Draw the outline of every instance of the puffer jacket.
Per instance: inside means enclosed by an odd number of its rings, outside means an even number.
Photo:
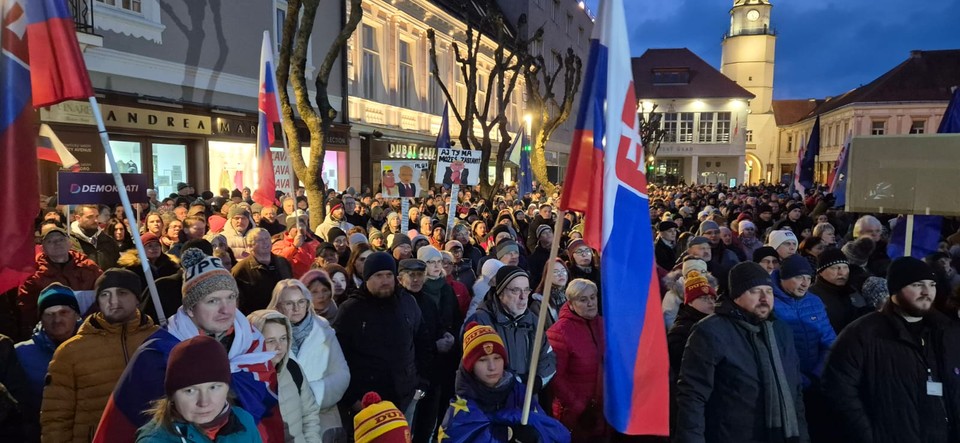
[[[50,364],[41,409],[41,426],[44,439],[48,441],[65,442],[90,442],[96,430],[102,413],[115,386],[131,357],[144,340],[158,329],[149,317],[138,312],[135,319],[123,324],[109,324],[100,312],[87,317],[77,334],[58,347]]]
[[[332,219],[332,215],[328,211],[323,221],[315,230],[315,234],[321,239],[328,242],[327,235],[329,230],[337,226],[345,232],[350,231],[348,230],[354,226],[352,224],[344,220],[336,221]],[[412,223],[411,228],[415,227]]]
[[[40,425],[39,420],[41,403],[43,396],[44,384],[49,364],[58,345],[44,331],[41,323],[37,323],[33,333],[32,339],[15,344],[15,349],[17,356],[26,376],[27,387],[21,410],[24,418],[27,437],[27,441],[40,441]],[[78,320],[77,327],[79,327],[82,320]]]
[[[154,280],[176,274],[179,270],[179,259],[174,255],[167,253],[163,253],[150,263],[150,267]],[[117,263],[118,266],[123,267],[135,273],[140,278],[143,288],[147,288],[148,286],[141,262],[135,249],[124,251]]]
[[[492,326],[504,342],[508,355],[508,369],[521,375],[521,380],[526,380],[526,374],[529,369],[538,320],[537,314],[528,309],[517,317],[509,315],[501,305],[498,298],[491,290],[474,314],[464,322],[465,326],[475,320],[478,324]],[[543,387],[556,375],[556,357],[546,337],[544,335],[537,368],[537,372]]]
[[[36,258],[37,270],[19,287],[17,301],[21,317],[21,337],[28,337],[39,320],[37,302],[40,292],[51,283],[60,283],[76,291],[83,290],[93,290],[96,279],[102,274],[101,268],[83,253],[75,251],[69,251],[70,258],[66,263],[60,264],[50,262],[46,254],[41,254]]]
[[[795,347],[799,359],[802,382],[804,389],[819,382],[825,360],[832,344],[837,337],[831,325],[824,306],[819,297],[809,292],[802,297],[798,298],[788,295],[781,286],[778,270],[770,275],[774,283],[773,289],[775,298],[774,307],[774,312],[778,318],[789,326],[793,333]]]
[[[231,416],[225,426],[219,431],[214,440],[209,439],[203,431],[193,424],[181,422],[174,422],[175,434],[160,426],[154,419],[136,431],[136,443],[181,443],[185,442],[196,443],[261,443],[262,440],[251,415],[239,407],[233,406],[231,410]]]
[[[299,248],[295,246],[294,238],[289,231],[283,235],[283,238],[275,242],[272,247],[272,253],[284,258],[290,263],[292,270],[293,278],[299,278],[310,269],[316,256],[316,250],[320,243],[314,241],[309,237],[305,237],[304,242]]]
[[[288,351],[276,366],[278,381],[278,395],[280,412],[284,423],[285,442],[293,443],[321,443],[320,408],[316,401],[310,384],[305,382],[303,369],[292,357],[288,346]],[[271,310],[258,310],[248,316],[250,323],[261,331],[268,319],[282,319],[286,330],[287,337],[292,337],[292,327],[288,319],[279,312]],[[299,373],[295,378],[294,372]]]
[[[239,232],[233,227],[231,219],[226,222],[221,233],[225,238],[234,255],[235,259],[238,261],[250,255],[246,238],[246,234],[252,226],[252,219],[249,224],[247,231]]]
[[[453,278],[460,282],[468,288],[471,288],[476,281],[477,277],[474,270],[473,262],[469,258],[463,257],[460,262],[455,264],[454,267]]]
[[[554,416],[572,432],[572,441],[584,441],[594,437],[603,437],[606,427],[602,410],[602,376],[604,348],[603,322],[600,316],[588,321],[575,313],[567,302],[560,308],[559,320],[547,331],[547,338],[556,355],[557,367],[557,374],[551,384],[551,388],[554,395],[552,408]]]

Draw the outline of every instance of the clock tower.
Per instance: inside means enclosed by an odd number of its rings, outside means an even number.
[[[734,0],[730,13],[730,27],[722,42],[721,72],[756,96],[750,101],[746,129],[747,167],[750,182],[755,182],[761,179],[776,181],[771,172],[775,169],[776,153],[776,126],[772,108],[776,34],[771,24],[771,15],[772,5],[769,0]]]

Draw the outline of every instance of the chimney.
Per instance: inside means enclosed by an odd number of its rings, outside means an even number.
[[[923,51],[921,50],[911,50],[910,53],[910,58],[918,59],[922,57],[923,53]]]

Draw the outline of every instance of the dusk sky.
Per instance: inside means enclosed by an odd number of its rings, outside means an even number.
[[[772,0],[772,24],[777,33],[774,95],[776,99],[817,98],[835,96],[873,80],[906,59],[912,49],[960,49],[960,30],[957,20],[960,15],[960,0],[905,1],[901,0]],[[722,37],[729,27],[729,12],[734,0],[623,0],[627,14],[627,24],[633,56],[639,56],[648,48],[688,48],[719,70]],[[599,0],[585,0],[595,14]]]

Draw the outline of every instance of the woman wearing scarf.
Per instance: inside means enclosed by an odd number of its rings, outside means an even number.
[[[550,328],[558,319],[561,308],[567,301],[565,293],[568,282],[568,271],[562,260],[556,257],[551,270],[544,269],[544,274],[534,293],[530,296],[530,310],[539,316],[544,295],[547,276],[547,272],[553,272],[553,279],[549,293],[549,301],[548,314],[545,325],[545,330]]]
[[[343,427],[340,416],[336,406],[348,387],[350,380],[350,372],[343,353],[334,331],[326,319],[315,314],[312,309],[312,294],[302,282],[293,278],[279,281],[272,294],[272,299],[266,308],[278,311],[290,320],[292,328],[289,351],[303,369],[304,380],[308,381],[321,410],[321,432]]]
[[[93,441],[107,443],[134,442],[136,429],[146,424],[150,417],[147,412],[152,402],[163,397],[168,360],[174,347],[180,342],[202,335],[213,337],[226,349],[230,364],[230,387],[236,398],[237,405],[250,414],[264,440],[283,441],[283,425],[277,405],[276,390],[276,374],[270,362],[274,352],[265,352],[263,336],[252,326],[237,308],[238,288],[230,272],[223,267],[219,259],[208,256],[198,249],[190,248],[183,252],[184,283],[182,288],[183,304],[170,319],[166,327],[151,335],[131,358],[108,402]]]

